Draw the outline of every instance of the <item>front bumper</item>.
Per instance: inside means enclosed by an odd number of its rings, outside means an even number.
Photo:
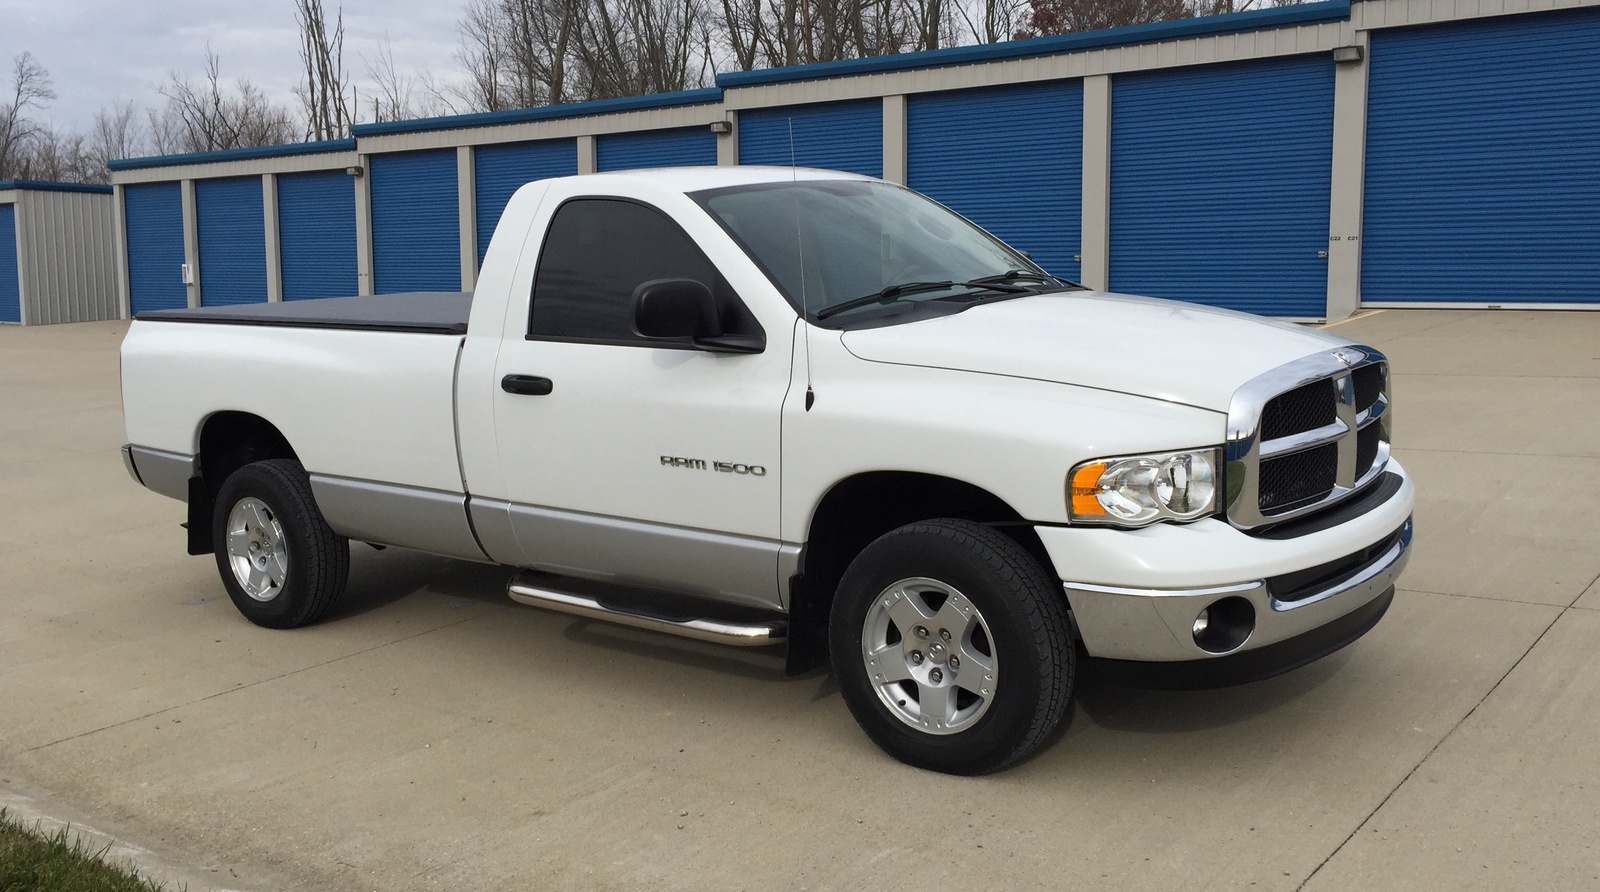
[[[1083,644],[1090,656],[1107,660],[1173,664],[1222,660],[1255,664],[1241,656],[1255,651],[1288,669],[1342,646],[1366,631],[1382,613],[1409,558],[1413,488],[1398,463],[1390,461],[1389,470],[1403,478],[1393,496],[1367,512],[1331,528],[1288,539],[1253,538],[1218,521],[1183,526],[1159,525],[1134,531],[1039,527],[1038,532],[1058,571]],[[1226,600],[1233,606],[1232,615],[1249,614],[1249,628],[1240,640],[1196,642],[1195,623],[1201,612]],[[1294,641],[1318,651],[1309,658],[1288,643]],[[1372,614],[1367,624],[1344,618]],[[1349,625],[1350,636],[1331,635]],[[1172,585],[1187,576],[1190,585]]]

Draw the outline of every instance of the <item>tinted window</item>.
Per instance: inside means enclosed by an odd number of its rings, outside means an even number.
[[[686,278],[701,281],[724,299],[729,292],[716,270],[695,245],[673,222],[656,210],[626,200],[583,199],[566,202],[554,215],[542,250],[534,285],[529,336],[594,341],[662,345],[662,341],[643,339],[633,331],[632,293],[639,284],[653,279]]]

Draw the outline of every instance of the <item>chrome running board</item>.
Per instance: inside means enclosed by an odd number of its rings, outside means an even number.
[[[768,646],[782,642],[787,637],[787,624],[780,620],[760,622],[738,622],[702,617],[670,617],[650,615],[639,610],[607,605],[595,597],[557,588],[556,582],[544,574],[537,574],[537,583],[522,573],[508,584],[508,597],[519,603],[587,618],[719,644],[744,647]]]

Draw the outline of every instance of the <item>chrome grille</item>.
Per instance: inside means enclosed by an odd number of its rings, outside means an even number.
[[[1390,420],[1386,358],[1373,348],[1353,345],[1310,356],[1274,370],[1247,383],[1234,396],[1230,410],[1226,468],[1229,521],[1239,528],[1249,529],[1304,516],[1340,502],[1376,479],[1387,462]]]

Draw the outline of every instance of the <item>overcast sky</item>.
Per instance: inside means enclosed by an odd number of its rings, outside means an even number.
[[[174,70],[196,77],[203,72],[206,44],[220,56],[223,78],[250,80],[282,104],[296,103],[291,91],[302,76],[293,0],[0,0],[0,55],[5,65],[4,87],[9,94],[11,59],[28,50],[49,70],[58,97],[43,117],[62,129],[87,130],[97,109],[128,99],[147,107],[160,103],[154,88]],[[457,77],[457,66],[451,56],[456,44],[456,20],[462,8],[459,0],[347,0],[343,4],[346,66],[366,96],[363,56],[372,59],[386,33],[391,40],[396,66],[402,70],[430,70],[443,81]],[[323,0],[330,17],[339,5],[337,0]]]

